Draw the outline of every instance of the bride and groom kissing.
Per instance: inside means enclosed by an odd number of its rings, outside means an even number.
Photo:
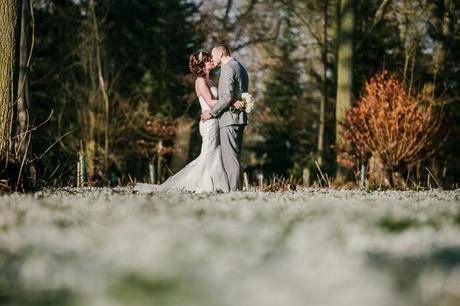
[[[161,185],[137,183],[135,190],[139,192],[151,192],[177,190],[196,192],[226,192],[242,190],[241,168],[240,161],[244,129],[248,122],[248,116],[244,108],[244,104],[242,100],[242,94],[248,92],[248,85],[249,81],[248,74],[244,66],[231,56],[229,49],[226,45],[218,45],[213,48],[211,54],[203,51],[195,52],[190,56],[189,67],[192,74],[196,77],[195,84],[195,91],[202,110],[199,126],[199,131],[202,138],[202,143],[200,155],[174,175],[170,177]],[[220,66],[220,76],[217,86],[210,78],[210,71]]]

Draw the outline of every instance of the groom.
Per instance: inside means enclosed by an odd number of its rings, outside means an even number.
[[[230,111],[229,106],[236,101],[241,99],[241,94],[248,91],[248,84],[249,80],[247,71],[240,63],[231,56],[228,47],[222,45],[218,45],[212,49],[211,55],[215,66],[220,66],[221,70],[218,87],[218,101],[211,109],[202,113],[201,118],[204,122],[213,117],[218,119],[220,131],[220,138],[224,168],[228,177],[231,191],[242,190],[241,170],[240,161],[243,138],[243,131],[248,122],[247,113],[241,109],[245,106],[241,103],[235,103],[236,110]]]

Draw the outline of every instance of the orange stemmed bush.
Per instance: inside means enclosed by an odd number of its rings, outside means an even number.
[[[388,183],[393,186],[395,175],[431,156],[437,149],[436,137],[440,130],[441,121],[440,100],[435,98],[433,94],[433,86],[426,86],[419,94],[412,94],[405,89],[402,82],[388,72],[384,71],[372,77],[365,87],[365,93],[354,108],[348,111],[345,122],[341,123],[343,127],[343,138],[345,143],[340,144],[339,161],[345,166],[352,167],[361,162],[367,162],[371,158],[376,160],[380,166],[380,170],[387,179]]]

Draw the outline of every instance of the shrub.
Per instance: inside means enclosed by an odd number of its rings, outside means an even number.
[[[339,145],[339,160],[344,166],[353,167],[362,162],[367,162],[371,159],[378,167],[371,167],[369,175],[376,175],[372,171],[379,171],[378,175],[384,178],[387,184],[391,186],[399,185],[395,179],[401,171],[422,161],[434,154],[438,146],[435,139],[440,130],[442,107],[442,101],[434,97],[434,86],[425,86],[420,93],[413,94],[404,88],[403,83],[394,76],[385,71],[377,74],[366,83],[364,96],[360,99],[355,107],[348,111],[345,122],[341,123],[344,128],[343,133],[345,143]]]

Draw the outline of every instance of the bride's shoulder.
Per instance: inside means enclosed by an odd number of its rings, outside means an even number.
[[[198,87],[207,86],[207,83],[205,78],[201,77],[197,77],[195,81],[195,86]]]
[[[201,86],[205,85],[206,87],[207,82],[206,84],[206,79],[202,77],[197,77],[195,81],[195,85],[197,86]]]

